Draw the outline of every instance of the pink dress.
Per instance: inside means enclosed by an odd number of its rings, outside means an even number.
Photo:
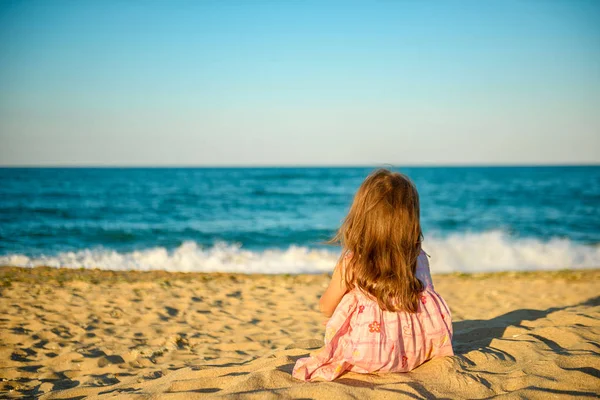
[[[296,363],[292,375],[297,379],[309,381],[319,378],[327,380],[334,380],[346,371],[362,373],[383,372],[408,372],[425,362],[435,357],[452,356],[453,352],[451,341],[453,335],[450,309],[440,295],[434,290],[426,254],[422,251],[419,255],[416,276],[426,287],[422,294],[417,313],[382,311],[375,301],[356,288],[344,295],[326,326],[325,337],[325,346],[310,357],[299,359]]]

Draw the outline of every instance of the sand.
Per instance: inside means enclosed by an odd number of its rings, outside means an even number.
[[[555,397],[596,398],[600,393],[600,270],[584,271],[433,276],[436,287],[453,310],[455,356],[432,360],[407,374],[365,375],[347,373],[334,382],[304,383],[289,376],[295,360],[322,346],[324,318],[317,311],[317,300],[329,280],[326,275],[278,276],[259,275],[139,273],[41,268],[32,269],[0,267],[0,398],[39,397],[46,399],[97,397],[183,399],[214,397],[251,398],[486,398],[490,397],[543,399]]]

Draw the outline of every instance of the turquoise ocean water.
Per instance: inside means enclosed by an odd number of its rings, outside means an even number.
[[[232,271],[250,273],[317,273],[331,270],[340,250],[321,243],[333,234],[345,214],[360,183],[373,168],[351,168],[0,168],[0,265],[34,266],[39,265],[115,269],[161,269],[179,271]],[[432,255],[431,264],[435,272],[557,269],[600,267],[600,166],[558,167],[416,167],[396,168],[414,179],[421,197],[425,250]]]

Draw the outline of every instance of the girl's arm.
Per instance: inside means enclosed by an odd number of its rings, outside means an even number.
[[[342,258],[335,267],[330,283],[324,294],[320,297],[319,306],[320,310],[326,317],[330,318],[337,306],[347,291],[347,288],[343,277],[345,273],[345,258]]]

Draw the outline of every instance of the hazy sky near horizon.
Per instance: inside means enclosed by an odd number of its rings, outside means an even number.
[[[0,165],[222,165],[525,164],[600,163],[600,1],[455,1],[433,2],[407,1],[338,2],[328,1],[53,1],[4,1],[0,3]]]

